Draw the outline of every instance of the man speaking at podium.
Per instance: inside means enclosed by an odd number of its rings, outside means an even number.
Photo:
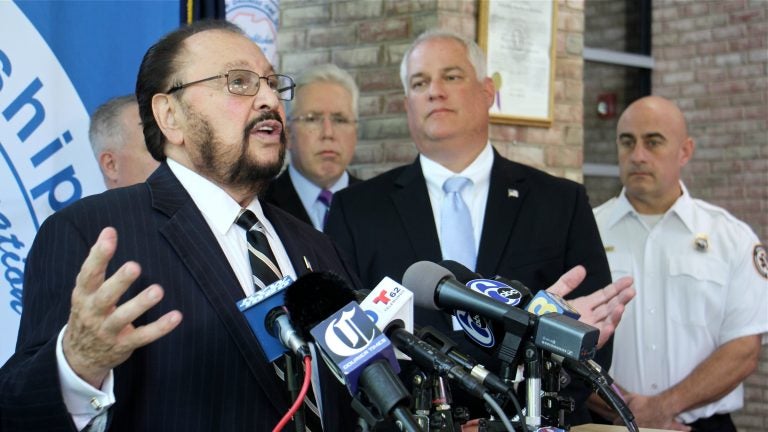
[[[80,200],[50,217],[41,227],[29,254],[25,271],[23,312],[16,353],[0,370],[0,431],[272,431],[290,407],[289,395],[235,303],[265,284],[267,276],[248,260],[252,237],[257,237],[274,258],[270,268],[277,274],[296,276],[312,270],[330,270],[354,282],[331,242],[316,230],[276,208],[259,202],[257,195],[281,168],[285,149],[283,102],[293,96],[292,79],[276,74],[259,48],[238,27],[225,21],[198,22],[168,34],[146,52],[139,71],[136,90],[146,143],[153,157],[162,163],[146,182]],[[340,384],[326,382],[321,386],[324,430],[351,430],[354,417],[348,408],[350,399]],[[248,226],[251,236],[238,222],[247,214],[258,221]],[[316,420],[307,412],[307,425],[314,432],[320,428]]]

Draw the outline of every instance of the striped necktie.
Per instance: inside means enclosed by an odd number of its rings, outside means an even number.
[[[266,287],[281,278],[282,274],[276,264],[276,260],[268,242],[266,235],[262,232],[263,226],[252,211],[243,208],[236,222],[239,227],[245,228],[254,285],[257,291]],[[305,411],[306,417],[304,418],[306,429],[313,431],[319,431],[321,422],[317,414],[315,404],[312,403],[310,408]],[[273,365],[278,376],[281,380],[285,381],[285,365],[284,360],[290,362],[295,360],[289,358],[283,358],[277,360]],[[314,400],[314,395],[311,389],[307,396],[310,403]],[[289,373],[293,373],[289,368]]]
[[[254,213],[250,210],[244,209],[241,213],[236,221],[237,225],[245,229],[249,253],[249,259],[251,264],[254,284],[257,290],[262,289],[281,278],[282,274],[279,268],[276,264],[276,260],[270,247],[266,236],[263,231],[263,227]]]

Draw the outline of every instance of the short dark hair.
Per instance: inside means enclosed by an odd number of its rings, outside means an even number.
[[[166,159],[164,152],[165,138],[154,117],[152,109],[152,99],[154,95],[167,92],[170,87],[181,84],[175,76],[177,74],[179,65],[178,58],[182,49],[183,43],[189,37],[202,32],[213,30],[221,30],[246,36],[242,29],[236,25],[225,20],[202,20],[179,28],[167,34],[147,50],[142,60],[139,70],[136,83],[136,98],[138,102],[140,119],[143,125],[143,132],[148,150],[155,160],[162,161]]]

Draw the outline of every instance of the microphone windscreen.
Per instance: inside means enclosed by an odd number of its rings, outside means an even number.
[[[284,304],[290,315],[290,319],[299,335],[306,340],[314,340],[310,333],[311,329],[350,302],[356,300],[355,294],[344,279],[331,272],[311,272],[301,276],[285,290]]]
[[[441,260],[438,264],[451,272],[457,280],[463,284],[467,284],[470,280],[483,279],[481,275],[472,271],[461,263],[451,260]]]
[[[429,309],[442,310],[435,302],[435,292],[438,284],[443,280],[447,278],[453,278],[454,276],[450,271],[434,263],[427,261],[420,261],[411,265],[406,271],[403,276],[403,285],[413,292],[415,305]]]

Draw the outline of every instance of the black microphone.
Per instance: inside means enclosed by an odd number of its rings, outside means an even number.
[[[366,312],[377,318],[377,325],[399,350],[406,354],[425,371],[452,379],[473,396],[483,398],[486,391],[482,384],[467,371],[445,354],[408,331],[407,327],[412,327],[413,313],[413,305],[412,294],[408,289],[393,281],[386,285],[387,279],[380,284],[383,289],[374,289],[362,302],[367,308]]]
[[[457,349],[457,345],[452,339],[430,326],[425,326],[418,330],[417,335],[421,340],[437,349],[446,355],[452,360],[470,372],[471,375],[481,382],[484,386],[493,391],[497,392],[508,393],[513,389],[508,385],[498,376],[487,369],[473,358]]]
[[[451,260],[443,260],[438,264],[451,272],[458,281],[464,284],[471,290],[508,305],[519,307],[529,302],[531,298],[531,292],[523,283],[496,276],[492,279],[488,279],[477,273],[473,272],[462,264]],[[514,351],[514,348],[510,349],[509,344],[515,344],[516,340],[511,340],[498,326],[494,326],[492,322],[477,313],[471,313],[457,308],[454,315],[462,328],[467,338],[475,344],[485,349],[494,349],[499,341],[506,345],[498,346],[495,351],[501,355],[501,360],[510,360],[504,357],[505,353]],[[513,359],[510,363],[517,363]]]
[[[351,301],[356,301],[356,294],[339,275],[329,272],[310,272],[301,276],[291,285],[286,290],[284,296],[285,308],[290,312],[290,319],[300,336],[306,340],[312,339],[309,330]]]
[[[499,275],[494,276],[490,279],[472,271],[461,263],[451,260],[444,260],[437,263],[439,265],[450,271],[458,281],[464,284],[471,289],[483,293],[500,301],[514,306],[523,305],[527,305],[533,297],[531,290],[521,282],[517,280],[511,280]]]
[[[426,261],[422,261],[409,266],[403,277],[404,284],[413,290],[416,303],[424,307],[435,309],[462,309],[479,314],[496,322],[501,323],[506,333],[505,338],[513,339],[510,343],[506,343],[501,347],[510,351],[506,353],[500,353],[500,359],[513,364],[523,338],[531,338],[537,346],[555,354],[580,360],[590,358],[595,353],[599,330],[566,316],[555,313],[550,313],[537,317],[524,310],[513,307],[471,290],[453,278],[452,273],[436,264]]]
[[[330,367],[341,374],[350,393],[355,397],[360,389],[381,414],[393,416],[402,422],[407,430],[419,431],[409,409],[410,395],[396,375],[399,369],[391,342],[385,337],[357,304],[355,294],[341,277],[325,272],[315,272],[302,276],[286,290],[285,303],[295,325],[301,335],[317,344],[324,360]]]

